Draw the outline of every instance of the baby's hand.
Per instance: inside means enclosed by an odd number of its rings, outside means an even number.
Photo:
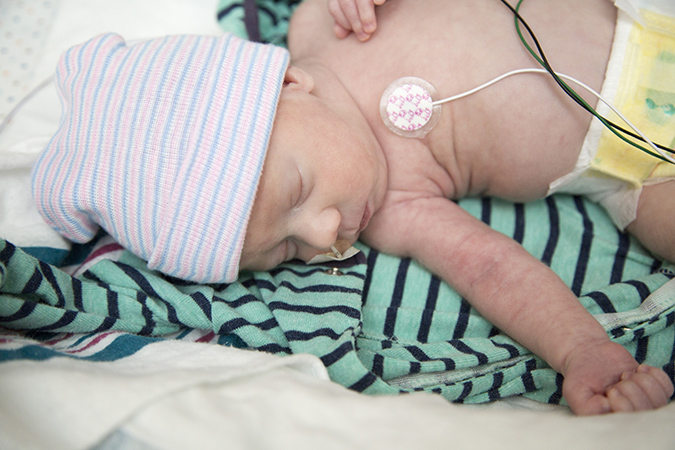
[[[375,5],[380,5],[384,4],[386,0],[328,0],[328,8],[335,21],[334,31],[337,37],[341,39],[353,32],[359,40],[364,41],[368,40],[377,27],[375,12]]]
[[[608,342],[583,352],[568,361],[563,386],[563,394],[575,414],[583,415],[602,414],[612,412],[628,412],[655,409],[666,405],[673,392],[673,385],[664,370],[645,365],[638,365],[628,351],[616,343]]]

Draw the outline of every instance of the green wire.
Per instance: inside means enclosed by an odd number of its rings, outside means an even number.
[[[524,0],[519,0],[514,10],[505,0],[501,1],[514,12],[514,19],[517,32],[520,39],[524,46],[537,62],[545,68],[568,95],[601,122],[608,129],[620,139],[632,146],[650,155],[668,163],[675,164],[674,162],[642,146],[619,133],[617,126],[602,116],[593,108],[580,96],[563,80],[555,73],[548,62],[541,58],[534,51],[527,42],[521,30],[520,25],[521,21],[527,28],[527,24],[523,20],[519,13],[520,6]],[[545,58],[542,49],[536,44],[543,58]],[[668,151],[672,152],[672,150],[658,146]],[[531,30],[527,29],[532,34]]]

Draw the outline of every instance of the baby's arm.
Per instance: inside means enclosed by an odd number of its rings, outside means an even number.
[[[596,414],[614,411],[629,411],[656,408],[665,405],[674,389],[667,375],[659,369],[639,365],[628,351],[610,340],[602,327],[585,309],[559,277],[514,241],[493,230],[464,211],[454,203],[442,198],[434,198],[393,201],[395,194],[389,193],[384,207],[375,216],[363,236],[365,241],[384,251],[414,258],[448,282],[491,322],[543,359],[564,376],[563,393],[572,410],[578,414]]]
[[[328,0],[328,8],[335,21],[334,31],[337,37],[341,39],[346,37],[353,31],[359,40],[364,41],[368,40],[377,27],[375,12],[375,5],[380,5],[384,4],[386,0]]]

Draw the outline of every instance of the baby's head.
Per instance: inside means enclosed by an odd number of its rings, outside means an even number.
[[[330,92],[334,86],[328,82],[315,89],[315,78],[304,70],[292,65],[287,71],[280,98],[263,172],[249,222],[241,260],[242,268],[266,270],[293,258],[308,261],[318,254],[326,252],[334,246],[343,251],[350,247],[357,239],[383,201],[387,183],[386,163],[379,146],[361,114],[338,87],[335,94]]]
[[[175,277],[201,282],[232,282],[241,268],[268,269],[293,256],[308,259],[342,239],[353,242],[370,214],[365,202],[373,202],[372,183],[363,182],[377,174],[360,162],[359,146],[336,146],[350,130],[320,102],[314,102],[312,78],[300,69],[288,68],[288,52],[282,48],[248,42],[229,35],[221,37],[173,36],[149,40],[128,46],[119,35],[102,35],[64,53],[57,69],[57,85],[64,109],[60,127],[33,169],[33,193],[38,209],[49,224],[74,242],[90,241],[100,226],[130,251],[147,260],[149,267]],[[299,228],[300,221],[315,225],[315,231]],[[342,191],[351,194],[350,198],[336,195]],[[344,152],[348,165],[337,156]]]

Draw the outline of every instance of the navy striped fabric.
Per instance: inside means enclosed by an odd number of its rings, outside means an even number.
[[[285,47],[289,21],[293,12],[302,0],[219,0],[217,8],[217,19],[223,30],[254,41],[269,43]]]
[[[309,353],[320,357],[334,381],[359,392],[371,394],[392,394],[422,390],[437,393],[454,402],[484,402],[520,394],[545,402],[561,403],[561,376],[484,319],[448,285],[413,261],[386,255],[361,245],[362,254],[336,268],[291,262],[269,272],[243,274],[235,284],[201,285],[170,278],[147,269],[145,262],[124,251],[118,261],[102,260],[76,278],[54,266],[38,261],[10,243],[2,242],[0,249],[0,326],[43,341],[58,341],[65,334],[91,340],[101,336],[117,336],[105,350],[105,359],[115,355],[120,358],[157,339],[178,339],[198,333],[212,343],[280,354]],[[592,314],[631,312],[674,275],[675,268],[652,258],[635,240],[617,231],[601,208],[579,197],[557,196],[525,205],[486,199],[463,200],[460,205],[496,229],[520,241],[527,250],[550,265],[574,291]],[[675,298],[645,320],[615,324],[607,333],[635,354],[638,361],[662,367],[672,378],[675,342]],[[61,356],[79,357],[76,353],[34,343],[17,352],[12,343],[0,347],[0,361]]]

